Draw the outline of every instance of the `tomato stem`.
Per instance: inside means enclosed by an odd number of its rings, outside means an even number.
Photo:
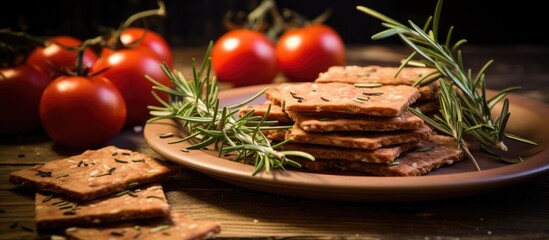
[[[159,8],[157,9],[148,10],[136,13],[129,17],[126,21],[122,23],[116,32],[115,35],[116,42],[115,47],[117,49],[125,47],[125,46],[120,38],[121,35],[123,30],[130,27],[134,22],[138,20],[143,19],[154,16],[162,16],[162,17],[166,16],[166,14],[165,5],[163,1],[159,0],[158,2]]]
[[[321,24],[327,20],[332,13],[332,9],[328,9],[320,15],[312,20],[307,19],[304,16],[293,10],[287,9],[283,9],[281,14],[275,0],[263,0],[258,6],[249,13],[247,15],[246,19],[244,20],[241,13],[235,15],[232,11],[227,12],[224,18],[224,24],[227,29],[231,30],[240,28],[244,28],[263,33],[268,36],[272,40],[276,40],[282,32],[288,29],[295,28],[299,28],[314,24]],[[236,17],[237,20],[243,21],[243,23],[236,23],[230,19]]]
[[[103,42],[103,36],[99,36],[94,38],[85,40],[77,49],[76,73],[74,73],[78,76],[87,76],[88,74],[89,69],[84,67],[83,60],[84,53],[88,47],[98,44],[102,44]]]

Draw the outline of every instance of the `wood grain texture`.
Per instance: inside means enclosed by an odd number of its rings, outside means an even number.
[[[179,174],[169,178],[162,183],[173,210],[188,215],[191,219],[220,221],[223,230],[215,238],[224,239],[496,239],[500,240],[523,239],[549,239],[549,175],[529,182],[482,194],[462,198],[420,202],[344,202],[303,199],[258,192],[234,186],[183,167]],[[36,233],[34,225],[34,191],[14,186],[7,181],[8,172],[53,160],[81,153],[81,150],[66,149],[53,143],[41,129],[19,136],[0,136],[0,239],[47,239],[51,233]],[[496,85],[502,88],[519,84],[523,86],[522,94],[548,103],[546,94],[535,94],[549,92],[549,67],[541,68],[540,64],[547,64],[546,59],[540,62],[542,58],[548,56],[549,48],[525,48],[516,49],[482,48],[467,52],[474,56],[473,64],[483,62],[495,53],[495,61],[507,66],[521,64],[522,68],[494,68],[492,76],[501,77]],[[349,57],[352,63],[372,64],[379,63],[392,63],[404,54],[405,50],[381,48],[377,50],[380,57],[376,58],[372,49],[355,47]],[[132,128],[125,128],[121,134],[105,144],[138,151],[158,157],[144,142],[141,131],[136,131]],[[203,54],[200,50],[176,51],[176,65],[186,71],[192,53]],[[373,59],[387,59],[382,61]]]

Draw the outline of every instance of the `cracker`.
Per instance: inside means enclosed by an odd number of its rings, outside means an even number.
[[[440,109],[440,105],[438,100],[428,100],[426,101],[417,101],[410,106],[410,107],[419,109],[421,112],[425,114],[434,112]]]
[[[406,130],[411,130],[421,128],[424,124],[423,120],[405,109],[399,117],[379,117],[364,115],[359,115],[355,114],[351,115],[331,114],[325,114],[319,115],[300,112],[292,112],[291,115],[294,120],[303,130],[308,131],[320,132],[329,131],[383,131]]]
[[[427,141],[423,141],[418,144],[416,148],[405,153],[390,164],[372,163],[353,161],[327,159],[316,159],[316,161],[311,161],[299,159],[294,159],[302,164],[303,168],[313,171],[324,171],[336,167],[348,171],[356,171],[363,172],[379,176],[418,176],[426,174],[445,165],[450,165],[462,160],[465,156],[462,150],[457,147],[454,138],[440,135],[434,135]]]
[[[285,140],[285,137],[288,130],[284,129],[271,129],[267,130],[262,130],[262,132],[266,137],[268,139],[281,142]]]
[[[410,85],[410,86],[422,77],[436,71],[436,69],[432,68],[408,67],[403,68],[399,74],[395,77],[399,67],[365,66],[334,66],[329,68],[326,72],[320,73],[318,78],[314,81],[320,83],[337,82],[352,83],[380,83],[386,85]],[[420,95],[420,99],[432,99],[436,98],[439,87],[438,81],[418,88]]]
[[[378,163],[388,163],[392,162],[402,153],[409,150],[415,146],[418,142],[411,142],[402,144],[385,147],[372,150],[357,149],[337,147],[298,143],[286,143],[280,147],[284,150],[290,150],[307,152],[312,155],[317,159],[324,159],[341,160],[354,161]]]
[[[387,146],[411,142],[415,142],[428,139],[432,133],[432,130],[426,125],[418,129],[410,130],[379,132],[369,131],[337,132],[309,132],[305,131],[295,124],[286,134],[286,139],[293,139],[294,142],[315,144],[331,146],[364,149],[376,149]]]
[[[281,93],[278,87],[280,86],[275,86],[277,87],[271,87],[266,90],[264,94],[265,97],[271,102],[276,105],[281,106],[282,106],[282,102],[283,98]]]
[[[181,213],[172,213],[170,217],[157,220],[134,223],[126,223],[106,226],[104,227],[73,227],[65,230],[65,234],[69,239],[78,240],[115,239],[147,239],[178,240],[209,239],[221,231],[221,227],[219,223],[212,221],[197,221],[190,219]]]
[[[332,112],[354,114],[363,114],[377,116],[386,116],[391,117],[400,116],[404,110],[412,103],[416,101],[419,96],[418,90],[414,87],[402,85],[394,86],[387,85],[374,88],[365,88],[357,87],[353,84],[341,83],[286,83],[281,84],[276,87],[281,94],[277,94],[265,95],[273,102],[281,102],[284,106],[284,110],[288,112]],[[280,99],[270,99],[276,96],[282,97]]]
[[[251,114],[254,116],[264,116],[267,112],[268,109],[269,113],[266,120],[274,120],[278,121],[282,123],[292,123],[293,121],[282,109],[282,107],[273,103],[269,101],[267,101],[260,105],[247,105],[239,109],[238,114],[240,118],[251,111],[255,111]],[[269,105],[271,106],[270,111],[269,109]]]
[[[158,183],[152,183],[135,188],[126,190],[119,193],[89,201],[82,202],[56,195],[51,195],[39,192],[36,193],[35,204],[36,213],[35,217],[37,228],[41,229],[56,228],[96,224],[126,220],[169,216],[170,212],[170,206],[166,198],[161,185]]]
[[[41,165],[37,165],[31,168],[16,171],[9,173],[9,181],[14,184],[26,186],[38,190],[49,192],[60,193],[79,200],[89,200],[119,192],[134,184],[140,184],[159,181],[177,172],[178,168],[169,162],[161,161],[141,153],[119,148],[112,146],[108,146],[97,150],[88,150],[79,155],[74,156],[64,159],[55,160]]]

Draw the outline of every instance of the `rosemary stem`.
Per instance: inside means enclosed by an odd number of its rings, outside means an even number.
[[[470,151],[466,144],[462,139],[461,141],[460,148],[463,150],[467,157],[473,165],[476,171],[481,171],[481,169],[478,164],[475,158]]]

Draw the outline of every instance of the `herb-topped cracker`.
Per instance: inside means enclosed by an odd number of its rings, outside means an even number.
[[[414,149],[405,152],[391,163],[387,164],[373,163],[354,161],[327,159],[316,159],[316,161],[312,161],[296,159],[304,168],[313,171],[324,171],[333,168],[338,168],[343,170],[364,172],[379,176],[418,176],[426,174],[445,165],[450,165],[462,160],[465,156],[463,151],[457,146],[454,138],[441,135],[433,135],[430,139],[419,143]]]
[[[384,116],[393,117],[400,116],[407,107],[418,99],[419,95],[418,90],[414,87],[402,85],[394,86],[388,85],[370,88],[371,87],[358,87],[352,84],[344,83],[307,83],[285,83],[281,84],[276,87],[280,94],[265,94],[272,102],[280,102],[285,111],[290,112],[332,112],[352,114],[363,114],[377,116]],[[283,99],[271,99],[277,96]]]
[[[363,131],[331,132],[309,132],[305,131],[295,124],[292,129],[288,130],[285,137],[287,139],[291,139],[295,142],[333,146],[362,149],[377,149],[382,147],[411,142],[416,142],[427,139],[432,135],[432,129],[425,125],[418,129],[412,130],[390,131],[383,132]]]
[[[389,163],[394,161],[400,154],[413,148],[418,142],[412,142],[389,146],[371,150],[347,148],[312,144],[298,143],[290,142],[281,146],[281,149],[285,150],[300,151],[306,152],[312,155],[317,159],[327,159],[340,160],[355,161],[375,163]]]
[[[437,70],[433,68],[406,67],[401,70],[397,76],[395,76],[399,68],[397,67],[383,67],[374,65],[372,66],[334,66],[329,68],[326,72],[320,73],[318,78],[314,81],[320,83],[337,82],[352,83],[350,84],[361,83],[379,83],[385,85],[411,85],[422,77],[431,74]],[[438,83],[435,82],[424,86],[419,87],[420,99],[432,99],[436,98],[439,87]]]
[[[320,115],[318,114],[310,114],[303,112],[291,112],[291,116],[294,120],[303,130],[315,132],[334,131],[383,131],[406,130],[411,130],[420,128],[424,126],[423,120],[405,109],[399,117],[380,117],[358,114],[351,114],[349,115],[328,113]]]
[[[157,183],[153,183],[125,190],[115,194],[89,201],[77,201],[58,195],[51,195],[37,192],[35,200],[36,215],[35,216],[37,228],[41,229],[56,228],[96,224],[126,220],[169,216],[170,212],[170,206],[166,198],[161,185]]]
[[[180,213],[172,213],[170,217],[162,219],[145,221],[137,223],[130,223],[110,225],[101,227],[73,227],[65,230],[65,234],[69,239],[78,240],[113,239],[134,239],[175,240],[183,240],[206,239],[212,238],[216,234],[220,232],[221,228],[219,223],[211,221],[196,221],[191,219]]]
[[[410,151],[397,158],[394,163],[387,166],[356,162],[339,162],[340,166],[345,169],[359,171],[368,172],[375,175],[390,176],[418,176],[426,174],[445,165],[451,165],[463,159],[465,155],[463,151],[458,147],[454,138],[448,136],[438,135],[434,135],[429,140],[421,142],[416,147],[416,149]]]
[[[64,159],[55,160],[41,165],[37,165],[31,168],[16,171],[9,173],[9,181],[14,184],[21,185],[48,192],[60,193],[79,200],[89,200],[119,192],[133,185],[158,181],[176,173],[179,169],[170,163],[156,159],[144,154],[112,146],[108,146],[97,150],[88,150],[79,155],[74,156]]]
[[[361,114],[321,113],[297,112],[289,112],[290,116],[287,113],[283,112],[281,107],[273,104],[269,101],[259,105],[249,105],[244,107],[239,110],[239,115],[242,116],[252,111],[254,116],[263,116],[267,113],[268,105],[272,105],[266,120],[275,120],[284,123],[292,123],[294,122],[306,131],[322,132],[325,131],[385,131],[418,129],[424,125],[423,120],[410,112],[406,110],[398,117],[379,117]]]

